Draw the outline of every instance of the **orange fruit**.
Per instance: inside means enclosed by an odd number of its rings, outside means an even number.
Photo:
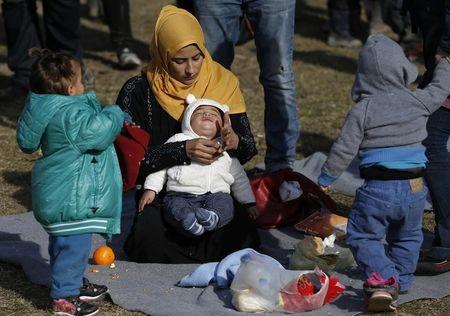
[[[93,260],[94,264],[99,265],[109,265],[114,262],[115,258],[115,255],[113,249],[108,246],[104,245],[102,245],[95,250],[93,256]]]

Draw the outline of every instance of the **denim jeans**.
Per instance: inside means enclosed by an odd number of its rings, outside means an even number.
[[[426,180],[429,187],[436,219],[435,238],[433,245],[437,248],[432,250],[431,256],[443,259],[450,259],[450,155],[447,148],[450,132],[450,110],[446,108],[442,107],[431,115],[427,123],[427,128],[428,136],[424,142],[426,149],[426,155],[429,161],[426,168],[425,173]]]
[[[347,243],[350,247],[357,263],[367,279],[374,273],[379,273],[385,280],[393,276],[399,281],[401,290],[408,290],[413,281],[421,245],[423,240],[422,227],[422,218],[425,200],[428,191],[421,178],[412,180],[366,180],[362,187],[357,190],[355,200],[350,213],[347,229]],[[384,238],[387,243],[386,250],[384,244]]]
[[[297,119],[297,108],[295,79],[292,68],[293,50],[293,41],[295,17],[295,0],[276,1],[272,0],[211,0],[205,1],[193,0],[195,12],[202,26],[205,36],[206,45],[214,60],[220,63],[226,68],[230,68],[234,58],[234,48],[239,38],[241,21],[244,15],[249,19],[253,29],[258,61],[260,68],[260,75],[259,79],[264,89],[265,106],[264,121],[267,149],[265,157],[266,169],[272,171],[292,166],[296,158],[296,145],[300,131]]]
[[[164,196],[165,212],[165,217],[167,221],[179,228],[181,221],[185,218],[187,213],[194,213],[199,208],[203,208],[214,212],[218,215],[219,219],[217,227],[218,228],[222,227],[229,223],[234,217],[234,202],[232,197],[230,194],[221,192],[211,193],[210,192],[198,195],[187,193],[170,191]]]
[[[80,295],[79,291],[83,283],[83,276],[88,264],[88,260],[91,248],[91,244],[92,234],[81,234],[83,235],[61,236],[50,236],[48,249],[50,256],[50,262],[52,274],[51,290],[50,295],[52,299],[56,299]]]

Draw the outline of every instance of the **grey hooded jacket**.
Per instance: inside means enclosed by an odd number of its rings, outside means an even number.
[[[349,111],[339,137],[333,144],[327,160],[322,168],[322,172],[318,182],[323,185],[328,185],[338,177],[347,167],[353,158],[359,153],[361,164],[383,162],[413,158],[426,159],[424,155],[424,148],[421,143],[426,137],[426,121],[430,114],[439,108],[450,92],[450,64],[445,58],[437,65],[432,82],[425,89],[410,90],[408,86],[416,80],[418,73],[417,69],[406,57],[402,49],[396,42],[381,34],[377,34],[369,37],[360,52],[357,72],[352,90],[352,98],[355,103]]]

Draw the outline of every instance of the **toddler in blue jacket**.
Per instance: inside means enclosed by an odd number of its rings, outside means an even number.
[[[52,278],[50,295],[52,299],[53,310],[56,315],[95,315],[99,308],[87,302],[103,298],[108,291],[107,287],[90,283],[83,275],[87,267],[91,246],[92,232],[109,236],[120,232],[120,225],[122,182],[118,163],[113,144],[114,140],[120,131],[124,120],[124,114],[118,106],[114,105],[102,108],[92,92],[84,93],[80,64],[72,55],[36,49],[32,54],[38,58],[33,66],[30,81],[30,92],[18,123],[17,140],[21,149],[27,154],[42,149],[42,157],[36,161],[32,171],[32,207],[35,217],[49,235],[49,250]]]

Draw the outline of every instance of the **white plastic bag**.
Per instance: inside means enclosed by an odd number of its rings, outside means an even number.
[[[281,265],[260,256],[249,255],[238,269],[231,285],[232,299],[232,304],[237,310],[245,312],[262,312],[281,311],[294,313],[312,310],[320,308],[323,304],[328,288],[329,280],[325,273],[317,269],[313,271],[294,271],[284,269]],[[315,284],[318,289],[314,294],[305,296],[299,293],[297,284],[299,279],[302,275],[306,275],[310,280],[316,280]],[[324,282],[319,281],[322,278]]]

